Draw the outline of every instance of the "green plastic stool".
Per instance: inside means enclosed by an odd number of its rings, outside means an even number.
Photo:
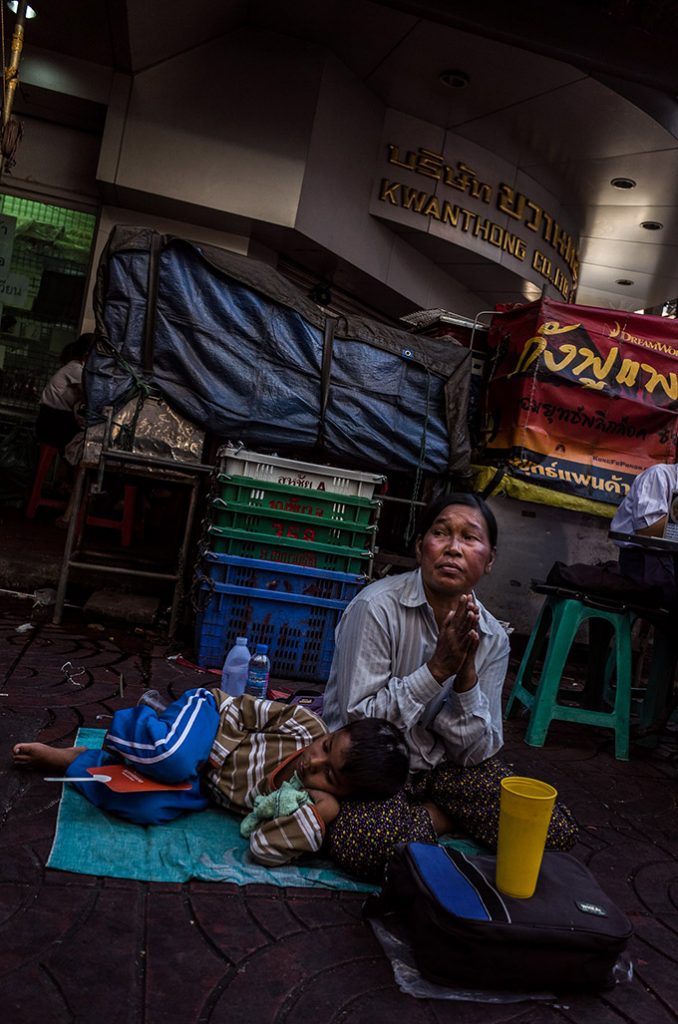
[[[505,718],[509,717],[517,700],[531,711],[525,739],[529,746],[542,747],[550,724],[554,719],[613,729],[615,733],[615,758],[628,761],[632,671],[631,629],[633,614],[625,604],[616,604],[577,592],[542,586],[533,589],[547,595],[526,647],[506,709]],[[579,628],[586,619],[590,622],[589,660],[586,684],[581,695],[581,706],[569,706],[558,702],[559,689],[569,654]],[[535,662],[545,650],[542,669],[536,686],[530,687]],[[602,710],[606,691],[613,702],[610,710]],[[616,686],[606,686],[612,668],[616,677]]]

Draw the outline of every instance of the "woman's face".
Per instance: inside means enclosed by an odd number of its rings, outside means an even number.
[[[474,588],[483,575],[490,572],[495,558],[495,551],[491,546],[486,523],[480,510],[469,506],[452,504],[444,508],[424,535],[416,541],[416,554],[421,568],[424,587],[430,593],[444,597],[453,597],[468,593]]]

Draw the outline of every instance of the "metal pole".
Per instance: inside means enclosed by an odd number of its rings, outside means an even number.
[[[54,613],[52,621],[54,625],[60,625],[62,617],[71,558],[76,530],[79,524],[85,477],[87,471],[86,467],[81,464],[78,471],[74,489],[73,505],[67,533],[61,570],[58,585]]]
[[[168,629],[168,635],[170,639],[174,637],[176,630],[180,604],[183,597],[186,557],[190,541],[193,525],[200,481],[199,477],[194,477],[192,482],[183,541],[180,549],[176,571],[177,575],[177,581],[172,601],[170,622]]]
[[[18,72],[23,44],[25,23],[27,7],[27,0],[19,0],[17,9],[15,25],[11,45],[11,55],[10,64],[3,71],[6,85],[3,106],[3,128],[8,125],[11,115],[14,95],[18,81]]]

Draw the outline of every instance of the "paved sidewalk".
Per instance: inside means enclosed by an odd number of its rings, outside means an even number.
[[[398,1019],[409,1024],[488,1024],[568,1021],[580,1024],[667,1024],[678,1019],[678,820],[677,815],[678,744],[670,734],[654,752],[634,750],[630,764],[615,762],[605,733],[556,725],[543,751],[535,751],[522,744],[522,723],[509,723],[506,754],[520,772],[553,782],[582,822],[582,840],[574,852],[590,865],[606,890],[632,918],[636,931],[631,950],[637,967],[634,981],[600,997],[578,997],[554,1006],[535,1004],[477,1004],[414,999],[398,991],[389,963],[360,915],[361,895],[202,883],[150,884],[46,870],[61,787],[12,770],[8,754],[14,741],[36,739],[69,746],[79,725],[101,727],[114,709],[134,702],[149,685],[173,698],[206,678],[166,660],[166,648],[153,637],[136,634],[129,627],[100,629],[73,621],[58,629],[46,622],[23,634],[15,628],[30,619],[30,601],[0,599],[0,715],[2,816],[0,830],[0,1018],[4,1024],[168,1024],[293,1024],[391,1024]],[[70,683],[60,668],[67,660],[85,672]],[[125,699],[118,695],[122,673]]]

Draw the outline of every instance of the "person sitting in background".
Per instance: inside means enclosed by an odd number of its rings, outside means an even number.
[[[406,781],[409,765],[407,749],[400,732],[390,723],[374,719],[329,732],[322,720],[301,706],[256,699],[248,695],[234,698],[217,689],[193,688],[160,713],[144,704],[115,712],[100,751],[83,747],[56,748],[40,743],[17,743],[12,750],[15,767],[62,772],[88,800],[103,810],[137,824],[162,824],[186,812],[205,809],[210,801],[243,814],[250,811],[241,831],[248,837],[253,858],[266,866],[282,865],[321,848],[327,825],[338,815],[341,801],[359,796],[372,801],[393,795]],[[191,784],[187,788],[140,792],[116,792],[102,783],[76,780],[88,774],[87,769],[123,764],[164,785]]]
[[[656,464],[649,467],[636,476],[629,491],[620,504],[611,522],[610,531],[615,532],[662,538],[666,524],[673,493],[678,491],[678,464]],[[678,603],[678,598],[675,556],[668,553],[647,550],[619,541],[615,541],[619,546],[619,569],[624,577],[642,586],[660,588],[663,601],[670,609]]]
[[[64,348],[61,355],[62,365],[49,380],[42,393],[35,429],[37,441],[56,447],[62,456],[67,445],[83,428],[83,422],[80,416],[80,407],[84,398],[82,383],[83,367],[89,350],[95,338],[94,333],[85,333]]]
[[[329,829],[329,855],[346,870],[362,878],[379,879],[396,842],[436,842],[439,835],[457,830],[493,848],[498,835],[500,779],[516,773],[496,756],[503,743],[501,698],[509,659],[509,642],[505,629],[477,599],[473,589],[494,565],[497,540],[497,522],[486,502],[472,494],[450,493],[431,503],[420,516],[416,546],[418,570],[379,580],[362,589],[344,611],[337,627],[335,652],[324,697],[324,717],[330,729],[379,715],[401,728],[410,751],[412,774],[407,786],[392,798],[378,803],[355,801],[344,805]],[[556,804],[546,844],[559,849],[569,849],[576,841],[577,827],[565,806]]]

